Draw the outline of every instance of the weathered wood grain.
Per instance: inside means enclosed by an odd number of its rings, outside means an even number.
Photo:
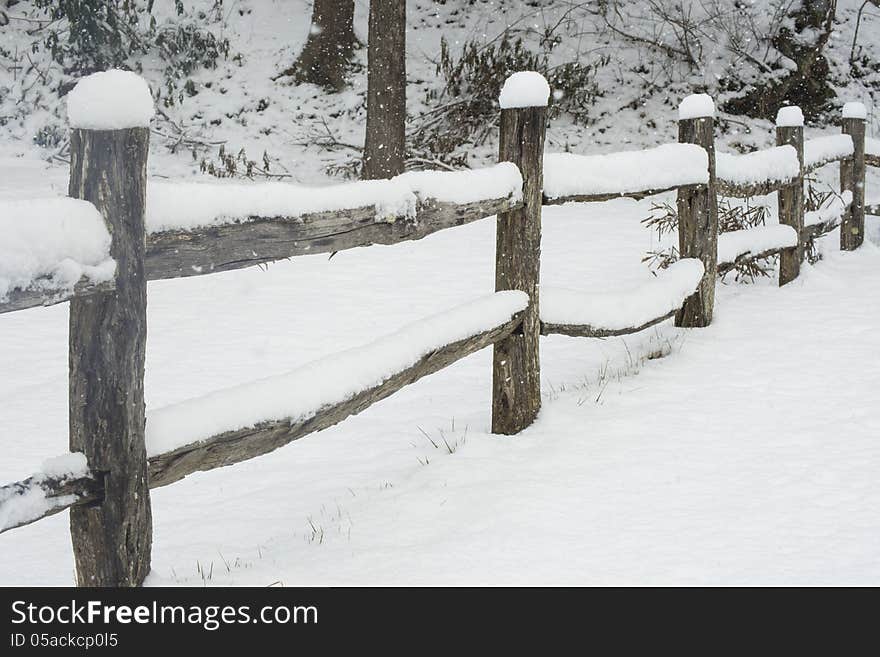
[[[780,224],[792,226],[799,236],[797,248],[784,250],[780,253],[779,286],[785,285],[798,277],[804,254],[803,228],[804,224],[804,131],[803,126],[778,126],[776,130],[776,146],[790,145],[795,148],[799,162],[800,174],[787,185],[779,190],[778,197],[778,215]]]
[[[519,202],[507,197],[463,204],[458,204],[427,199],[419,202],[415,218],[400,217],[377,221],[375,208],[371,206],[342,211],[316,213],[292,218],[254,218],[249,221],[185,231],[170,231],[151,234],[147,241],[147,275],[149,280],[187,277],[244,268],[301,255],[328,253],[377,244],[389,245],[423,238],[438,231],[466,224],[520,206]]]
[[[627,335],[639,332],[656,325],[675,316],[677,310],[673,310],[639,326],[616,329],[601,328],[588,325],[558,324],[542,322],[541,329],[542,335],[559,334],[574,337],[601,338],[613,337]]]
[[[152,526],[145,445],[144,363],[146,339],[146,278],[144,269],[146,170],[150,136],[147,127],[108,131],[72,130],[69,195],[92,202],[102,215],[113,238],[110,253],[117,263],[114,290],[71,300],[69,334],[69,401],[70,451],[85,453],[91,468],[108,474],[104,477],[104,497],[100,505],[78,506],[69,515],[78,586],[140,586],[150,569]]]
[[[852,201],[847,211],[842,218],[840,230],[840,250],[853,250],[862,245],[864,238],[865,212],[865,181],[866,171],[865,142],[866,120],[857,118],[842,118],[842,132],[851,136],[854,148],[853,157],[841,161],[840,172],[840,180],[841,192],[848,190],[852,192]]]
[[[83,279],[71,289],[62,290],[52,289],[48,279],[44,289],[12,290],[5,301],[0,301],[0,314],[37,307],[48,306],[66,302],[75,297],[84,297],[93,294],[108,292],[114,289],[113,281],[97,284],[93,283],[87,279]]]
[[[679,142],[697,144],[707,151],[709,163],[709,184],[700,189],[680,188],[677,195],[677,206],[679,221],[679,252],[681,258],[698,258],[703,262],[705,273],[697,291],[686,299],[682,307],[676,314],[675,325],[682,327],[704,327],[710,324],[713,316],[717,259],[718,219],[716,184],[716,162],[714,142],[714,119],[709,117],[679,120]]]
[[[781,181],[777,180],[769,181],[765,181],[749,184],[740,184],[718,179],[716,185],[717,193],[721,196],[737,198],[747,198],[755,196],[767,195],[782,189],[791,183],[788,181]]]
[[[539,345],[540,341],[539,288],[543,170],[543,155],[546,125],[546,107],[527,107],[501,110],[499,161],[510,161],[517,165],[523,176],[523,208],[498,214],[496,235],[495,274],[495,291],[520,290],[529,295],[529,305],[525,311],[520,330],[494,345],[493,356],[492,433],[514,435],[533,423],[541,407]]]
[[[838,155],[821,159],[804,166],[804,174],[812,173],[824,166],[837,162],[842,162],[852,157],[848,155]],[[867,162],[867,154],[866,156],[866,164]]]
[[[721,276],[736,268],[738,265],[784,253],[794,251],[796,247],[781,247],[766,250],[758,253],[747,252],[739,255],[734,261],[730,261],[718,263],[717,268],[717,274]]]
[[[641,200],[656,195],[674,191],[680,188],[685,187],[699,189],[705,185],[684,185],[658,189],[649,189],[616,193],[609,193],[586,195],[572,195],[560,197],[551,197],[543,196],[543,205],[558,205],[571,202],[603,202],[620,198],[627,198],[635,200]]]

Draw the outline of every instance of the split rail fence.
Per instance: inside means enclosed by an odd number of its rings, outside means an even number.
[[[677,327],[705,327],[712,321],[716,278],[737,264],[775,254],[780,255],[780,285],[797,278],[807,242],[840,226],[840,248],[854,250],[863,241],[865,165],[880,166],[880,147],[865,152],[865,119],[849,116],[842,121],[842,134],[804,142],[802,125],[779,126],[776,148],[740,156],[715,153],[713,116],[687,116],[679,120],[679,143],[641,152],[598,156],[544,155],[546,107],[521,107],[501,110],[500,159],[513,185],[469,202],[444,200],[417,188],[414,205],[391,216],[377,203],[283,216],[251,216],[241,221],[148,232],[146,228],[148,129],[72,130],[69,196],[92,203],[113,235],[109,253],[116,263],[114,276],[97,281],[87,277],[62,289],[43,279],[10,291],[0,303],[0,313],[70,301],[69,365],[70,450],[86,456],[79,466],[55,468],[0,488],[0,532],[25,525],[68,508],[79,586],[135,586],[141,584],[150,567],[152,525],[149,489],[170,484],[196,472],[231,465],[266,453],[358,413],[404,387],[487,346],[494,345],[492,431],[512,435],[532,424],[541,405],[539,335],[554,334],[597,338],[635,333],[674,316]],[[299,407],[294,403],[275,417],[251,417],[207,435],[174,435],[180,420],[212,406],[186,403],[146,415],[144,399],[147,281],[200,275],[249,267],[295,256],[420,239],[432,233],[497,215],[496,294],[444,316],[445,339],[425,340],[417,360],[403,358],[388,372],[359,372],[375,383],[353,393],[341,386],[337,398]],[[590,295],[554,291],[539,287],[542,205],[643,197],[677,190],[680,262],[658,277],[648,317],[635,315],[626,325],[591,315]],[[745,197],[778,192],[780,225],[718,235],[717,196]],[[840,162],[841,196],[818,212],[804,213],[804,175],[831,162]],[[290,397],[297,397],[297,381],[306,390],[310,369],[283,380]],[[211,397],[230,407],[243,404],[238,388]],[[343,379],[351,363],[344,358],[310,367],[331,367]],[[161,441],[148,444],[153,423],[164,428]],[[454,181],[457,173],[442,174],[434,182]]]

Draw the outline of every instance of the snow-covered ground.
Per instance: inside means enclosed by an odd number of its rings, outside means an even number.
[[[439,584],[880,583],[880,479],[880,418],[874,409],[880,366],[880,225],[869,217],[869,242],[857,253],[839,254],[836,233],[824,239],[825,259],[782,290],[771,281],[719,285],[715,322],[709,329],[680,331],[669,323],[625,339],[593,340],[551,337],[542,340],[543,409],[537,423],[516,438],[489,435],[491,356],[487,349],[408,388],[344,423],[256,460],[202,474],[153,492],[154,543],[152,584]],[[148,408],[156,408],[227,386],[284,372],[303,363],[380,337],[411,321],[462,303],[493,289],[494,223],[489,220],[439,233],[418,242],[299,258],[258,269],[150,284],[146,385]],[[0,481],[18,480],[67,447],[67,306],[61,306],[0,316],[0,434],[3,442]],[[542,283],[597,293],[631,288],[653,277],[640,259],[656,240],[639,221],[649,213],[651,201],[620,200],[601,204],[545,207]],[[0,584],[70,584],[75,580],[65,513],[0,536]],[[64,193],[66,172],[27,158],[0,159],[0,199]],[[867,195],[880,191],[872,176]]]

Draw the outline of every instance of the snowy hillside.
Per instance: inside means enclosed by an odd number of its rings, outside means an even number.
[[[198,68],[175,82],[174,94],[165,89],[164,63],[155,56],[132,58],[131,65],[140,67],[160,101],[161,116],[155,127],[151,171],[158,176],[202,175],[202,162],[224,169],[219,149],[234,157],[241,152],[262,171],[265,152],[270,174],[301,182],[318,182],[352,173],[364,142],[366,79],[366,47],[357,48],[348,89],[332,95],[313,85],[291,85],[289,77],[272,80],[292,64],[308,36],[311,4],[308,0],[190,0],[184,18],[176,16],[171,0],[159,0],[153,12],[159,23],[179,24],[189,20],[229,43],[228,54],[217,58],[215,68]],[[505,34],[522,41],[530,52],[547,53],[551,67],[573,62],[590,71],[585,77],[596,89],[583,97],[581,118],[565,112],[553,120],[547,137],[548,150],[589,154],[662,144],[675,138],[674,112],[681,98],[694,91],[709,91],[719,106],[736,94],[722,87],[730,71],[748,77],[749,62],[730,50],[727,13],[717,32],[705,31],[700,66],[693,70],[609,28],[595,13],[597,4],[550,0],[527,3],[480,0],[474,2],[411,0],[407,5],[407,107],[410,138],[450,101],[437,69],[441,59],[441,39],[446,41],[453,60],[470,43],[496,47]],[[45,158],[65,153],[64,94],[72,81],[44,50],[28,52],[44,32],[22,29],[29,3],[22,2],[9,8],[10,24],[1,29],[0,68],[6,71],[0,84],[0,150],[11,155],[31,153]],[[880,60],[880,15],[866,10],[859,32],[858,51],[869,63],[865,73],[854,78],[848,64],[859,0],[839,0],[835,28],[827,47],[831,83],[838,95],[829,105],[839,108],[845,100],[861,100],[870,108],[869,134],[873,134],[874,96],[880,77],[870,63]],[[721,113],[720,139],[733,150],[763,148],[772,143],[772,115],[761,120]],[[625,2],[625,18],[636,35],[656,33],[662,43],[676,39],[676,26],[649,21],[648,2]],[[456,150],[468,166],[482,166],[495,160],[497,148],[495,130],[488,130],[482,144]],[[363,44],[367,37],[367,2],[355,2],[355,32]],[[779,0],[751,2],[749,16],[769,21]],[[432,168],[434,163],[413,161],[411,165]],[[184,79],[193,83],[184,92]],[[494,104],[494,92],[485,100]]]

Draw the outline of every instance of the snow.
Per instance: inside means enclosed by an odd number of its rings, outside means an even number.
[[[684,98],[679,105],[678,112],[678,116],[679,120],[683,120],[706,117],[714,117],[715,113],[715,106],[712,97],[707,94],[693,94]]]
[[[64,454],[45,460],[42,464],[40,472],[41,476],[56,478],[73,478],[86,475],[89,470],[86,456],[80,452],[73,452]]]
[[[804,225],[809,226],[827,223],[838,223],[849,207],[852,202],[852,191],[846,190],[842,194],[831,196],[818,210],[806,212],[804,216]]]
[[[842,118],[862,119],[866,119],[867,115],[867,111],[865,105],[860,102],[846,102],[842,109]]]
[[[153,99],[147,82],[136,73],[120,70],[109,70],[92,74],[80,79],[68,95],[67,100],[68,121],[71,128],[99,130],[112,130],[139,127],[148,127],[154,114]]]
[[[83,276],[94,283],[112,280],[115,270],[115,263],[109,256],[110,235],[100,214],[91,203],[69,198],[49,198],[17,201],[0,201],[0,301],[5,300],[12,290],[39,289],[68,292]]]
[[[776,127],[803,127],[804,123],[804,116],[800,107],[796,106],[788,106],[779,108],[776,118]]]
[[[737,257],[750,253],[754,255],[776,249],[793,247],[797,245],[797,231],[791,226],[780,224],[771,225],[724,233],[718,236],[717,257],[718,263],[733,263]]]
[[[638,327],[665,315],[681,306],[687,297],[693,294],[702,279],[705,270],[702,262],[696,259],[682,259],[660,271],[656,277],[641,285],[608,293],[588,293],[564,288],[542,287],[540,295],[540,314],[543,322],[554,324],[588,325],[596,329],[607,329],[611,330]]]
[[[773,181],[787,181],[797,177],[800,173],[800,165],[795,148],[789,145],[784,145],[740,155],[736,155],[720,152],[716,152],[716,174],[717,178],[731,184],[740,185],[750,185]]]
[[[146,430],[147,452],[151,456],[204,440],[220,433],[253,426],[265,421],[288,419],[292,422],[310,416],[323,407],[341,402],[382,382],[413,365],[422,357],[441,347],[499,326],[528,305],[528,295],[519,291],[505,291],[472,301],[440,314],[409,324],[393,333],[368,344],[316,360],[288,373],[220,390],[148,413]]]
[[[405,173],[393,179],[404,184],[421,199],[434,199],[438,201],[463,204],[485,200],[511,197],[515,201],[522,200],[522,176],[516,165],[510,162],[503,162],[491,167],[450,172],[440,171],[416,171]]]
[[[44,461],[40,472],[31,475],[32,485],[23,494],[13,490],[6,493],[0,492],[0,532],[16,524],[40,517],[55,508],[66,506],[76,500],[76,495],[65,495],[49,498],[40,483],[49,478],[64,480],[85,475],[88,471],[86,457],[81,453],[67,453]]]
[[[841,134],[822,136],[804,141],[804,165],[806,169],[812,169],[829,162],[838,160],[852,155],[854,151],[851,135]]]
[[[506,79],[499,96],[499,104],[502,109],[507,109],[529,107],[542,107],[548,104],[550,93],[549,84],[542,74],[532,71],[521,71],[511,75]]]
[[[480,169],[456,171],[423,171],[406,173],[388,180],[369,180],[318,187],[281,182],[250,183],[230,182],[175,182],[151,180],[148,185],[146,222],[148,231],[183,230],[260,218],[298,217],[304,214],[376,206],[376,220],[415,215],[418,200],[430,198],[440,201],[462,203],[509,197],[519,201],[522,194],[522,178],[517,166],[508,162]]]
[[[865,151],[866,155],[871,155],[876,157],[880,157],[880,140],[872,138],[865,138]]]
[[[549,199],[577,195],[621,194],[650,190],[660,190],[683,185],[708,183],[708,156],[704,149],[697,145],[673,143],[646,150],[618,152],[606,155],[580,155],[569,153],[553,153],[544,155],[544,193]]]
[[[76,501],[76,495],[66,495],[49,498],[43,488],[36,486],[20,494],[14,494],[4,499],[0,496],[0,532],[19,523],[24,523],[43,516],[54,508],[67,506]]]

